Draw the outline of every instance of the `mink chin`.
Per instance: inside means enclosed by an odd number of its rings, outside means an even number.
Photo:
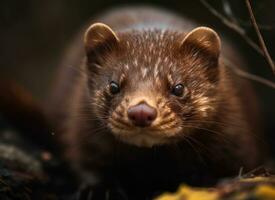
[[[83,181],[91,184],[119,182],[136,200],[158,191],[175,189],[182,182],[193,185],[209,185],[224,177],[236,176],[242,166],[246,171],[258,167],[264,157],[257,138],[259,135],[257,111],[253,90],[248,82],[236,76],[222,63],[225,57],[242,65],[244,61],[232,45],[219,36],[213,29],[197,25],[191,21],[163,10],[144,7],[125,7],[107,12],[93,21],[85,33],[81,32],[65,55],[55,87],[48,110],[64,150],[64,155]]]

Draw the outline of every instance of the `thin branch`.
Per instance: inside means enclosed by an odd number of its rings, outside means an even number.
[[[221,14],[206,1],[204,0],[200,0],[203,5],[215,16],[219,19],[227,26],[239,34],[248,44],[260,54],[264,56],[264,53],[260,47],[252,40],[246,35],[245,29],[244,29],[237,24],[229,20]],[[224,62],[226,66],[232,69],[238,76],[257,82],[272,88],[275,89],[275,83],[259,76],[251,74],[250,73],[243,70],[238,66],[236,64],[225,58],[224,57]]]
[[[243,70],[238,66],[234,63],[228,59],[224,58],[223,60],[226,67],[228,67],[232,69],[238,76],[254,81],[262,84],[272,88],[275,89],[275,83],[271,81],[266,79],[253,74],[247,72]]]
[[[205,0],[200,0],[201,3],[215,16],[219,19],[221,20],[221,22],[225,24],[225,25],[233,30],[239,34],[247,43],[249,45],[256,51],[263,56],[265,56],[265,54],[263,50],[248,36],[247,35],[245,29],[244,29],[237,24],[232,21],[228,20],[226,17],[221,14]]]
[[[239,18],[240,17],[236,17],[233,12],[231,6],[229,2],[229,0],[222,0],[223,8],[226,18],[229,18],[230,21],[237,25],[240,25],[240,27],[244,26],[249,27],[253,27],[253,26],[250,21],[248,22]],[[272,25],[262,24],[257,23],[259,29],[262,30],[272,30],[274,27]]]
[[[233,12],[231,8],[231,6],[228,0],[222,0],[223,7],[224,13],[225,11],[226,17],[227,17],[233,22],[235,23],[233,24],[239,24],[239,22]]]
[[[265,57],[273,72],[274,75],[275,73],[275,66],[273,61],[269,53],[264,40],[258,26],[254,15],[252,9],[251,5],[249,0],[245,0],[247,8],[249,12],[249,17],[250,15],[251,22],[254,28],[256,33],[261,47]]]
[[[270,24],[271,25],[265,24],[259,24],[258,22],[258,26],[260,30],[262,30],[269,31],[274,30],[274,26]],[[248,22],[239,18],[236,18],[236,19],[240,25],[246,27],[250,28],[253,27],[253,26],[250,21]]]
[[[220,13],[206,1],[204,0],[200,0],[203,5],[215,16],[221,20],[224,24],[238,33],[242,36],[245,35],[245,30],[236,24],[229,20]]]

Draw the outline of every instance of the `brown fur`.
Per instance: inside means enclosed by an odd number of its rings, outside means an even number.
[[[253,108],[247,108],[239,94],[251,94],[251,92],[243,93],[242,89],[250,91],[249,86],[229,71],[223,64],[222,60],[224,56],[232,57],[230,52],[222,50],[220,59],[218,46],[213,46],[212,39],[208,43],[192,40],[184,42],[184,38],[197,25],[189,21],[160,10],[145,8],[124,8],[107,13],[97,20],[111,26],[114,35],[100,31],[96,42],[85,39],[87,56],[85,60],[80,40],[74,44],[66,59],[62,71],[59,76],[59,82],[52,103],[51,115],[55,120],[57,131],[64,145],[64,151],[67,158],[86,180],[93,182],[97,177],[101,181],[118,181],[130,191],[142,196],[148,192],[165,189],[173,189],[181,182],[197,185],[211,184],[221,177],[237,175],[239,169],[243,167],[247,170],[254,168],[259,164],[259,150],[256,138],[257,130],[256,123],[251,124],[246,110],[253,112]],[[158,119],[149,127],[141,129],[133,126],[127,118],[127,107],[144,101],[158,110]],[[171,87],[178,83],[183,83],[186,89],[184,97],[179,98],[170,94]],[[108,85],[113,79],[121,85],[121,92],[116,96],[109,94]],[[222,39],[222,46],[228,46]],[[69,64],[77,69],[68,68]],[[250,95],[243,99],[252,99]],[[94,37],[96,32],[88,37]],[[140,188],[135,193],[136,186]],[[240,84],[246,87],[241,89]],[[80,56],[73,57],[75,53]],[[106,40],[101,43],[101,39]]]

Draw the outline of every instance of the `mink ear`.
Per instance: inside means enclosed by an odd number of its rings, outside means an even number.
[[[119,40],[119,39],[113,30],[108,26],[102,23],[94,23],[89,27],[85,33],[84,39],[84,43],[87,56],[89,57],[96,54],[96,55],[106,51],[112,50],[112,48],[118,44]]]
[[[203,52],[204,54],[205,55],[218,60],[220,53],[221,47],[221,43],[220,39],[218,35],[215,31],[210,28],[206,27],[200,27],[193,29],[191,32],[186,35],[181,43],[181,48],[185,49],[186,50],[191,51],[191,53]]]

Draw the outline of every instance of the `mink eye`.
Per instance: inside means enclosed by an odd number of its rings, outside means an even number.
[[[176,96],[180,96],[179,97],[184,95],[184,91],[185,89],[183,85],[182,84],[179,84],[175,85],[172,89],[172,94]]]
[[[114,94],[116,94],[120,92],[120,87],[119,86],[116,82],[112,81],[111,82],[109,88],[111,93]]]

